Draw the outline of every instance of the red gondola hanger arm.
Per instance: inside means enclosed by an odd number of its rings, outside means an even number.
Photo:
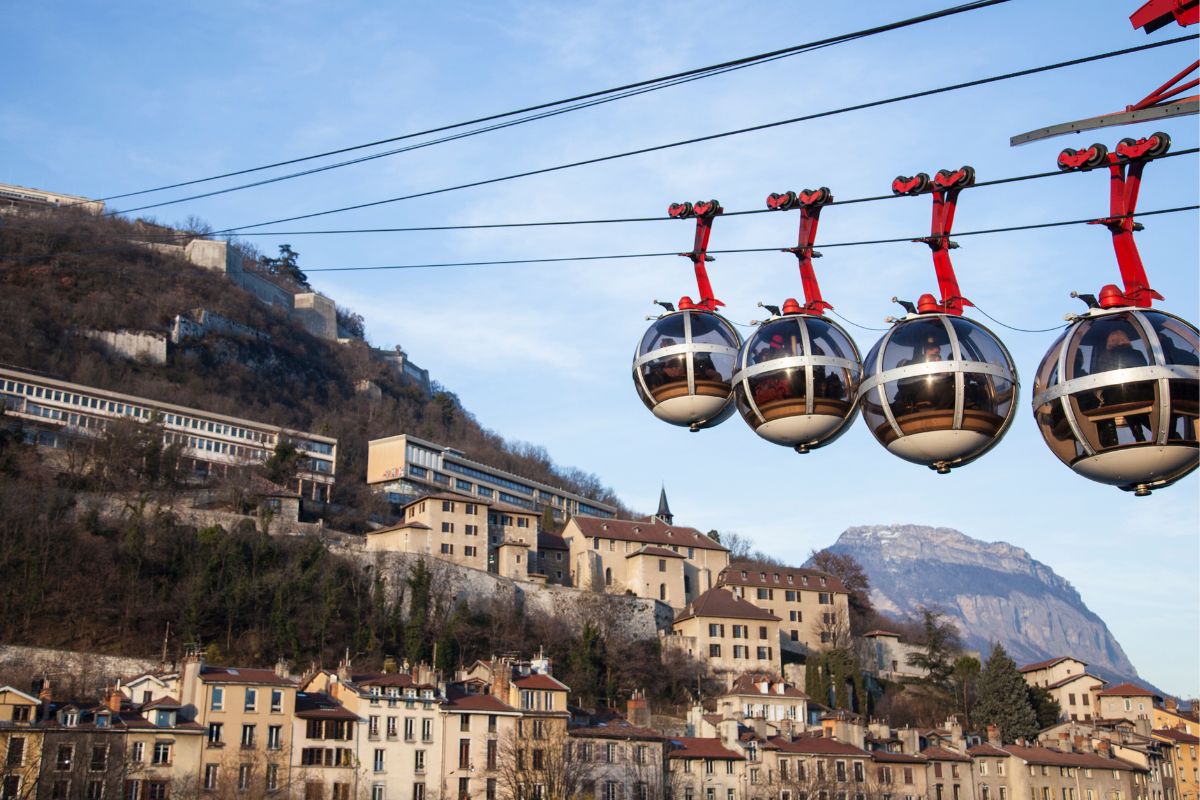
[[[821,257],[820,253],[813,249],[822,207],[833,201],[833,196],[827,186],[814,190],[804,190],[798,193],[792,191],[770,194],[765,202],[770,210],[788,210],[799,207],[801,215],[797,246],[783,250],[794,254],[797,258],[805,300],[803,308],[793,299],[788,297],[784,304],[785,313],[800,313],[817,316],[823,315],[824,311],[834,307],[822,298],[819,285],[813,268],[812,259]]]
[[[693,251],[678,254],[690,259],[693,264],[700,297],[695,303],[687,296],[681,297],[678,306],[680,310],[695,308],[713,312],[725,303],[715,298],[707,272],[706,262],[716,260],[707,255],[707,250],[713,221],[715,217],[723,213],[723,209],[718,201],[714,199],[709,201],[673,203],[669,207],[668,212],[670,217],[678,219],[696,218],[696,228]]]
[[[919,297],[917,309],[921,313],[943,313],[960,316],[964,307],[975,305],[961,294],[949,252],[959,246],[950,239],[958,197],[961,190],[974,184],[975,172],[971,166],[964,166],[955,171],[939,170],[932,179],[925,173],[918,173],[915,177],[899,176],[892,183],[893,194],[914,196],[926,193],[933,194],[933,206],[930,236],[915,241],[927,244],[931,249],[941,300],[937,302],[929,293]]]
[[[1163,296],[1151,288],[1133,234],[1143,227],[1135,221],[1136,208],[1143,170],[1148,162],[1166,153],[1170,146],[1170,139],[1165,133],[1156,133],[1140,140],[1124,139],[1116,146],[1116,152],[1111,152],[1101,143],[1082,150],[1066,149],[1058,155],[1059,169],[1088,171],[1106,165],[1110,174],[1110,215],[1091,223],[1103,225],[1112,233],[1114,250],[1124,285],[1123,292],[1113,285],[1107,285],[1101,289],[1099,303],[1104,308],[1127,306],[1149,308],[1155,299],[1162,300]]]

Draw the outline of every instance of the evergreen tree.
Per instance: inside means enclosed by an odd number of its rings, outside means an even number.
[[[411,666],[425,660],[428,654],[426,629],[430,611],[431,575],[423,559],[418,559],[411,568],[407,583],[409,590],[410,602],[408,620],[405,627],[404,644],[405,655]]]
[[[1039,731],[1037,715],[1030,701],[1026,682],[1018,670],[1015,663],[1000,644],[996,642],[981,672],[978,681],[978,698],[974,713],[974,720],[977,725],[997,725],[1004,743],[1012,743],[1019,738],[1034,739]]]
[[[1035,712],[1039,730],[1050,727],[1058,723],[1062,712],[1060,704],[1051,694],[1047,688],[1030,685],[1028,689],[1028,699]]]
[[[911,653],[907,658],[908,665],[917,667],[928,673],[922,682],[943,691],[948,685],[950,677],[954,670],[954,657],[961,648],[958,631],[953,622],[946,620],[940,612],[929,608],[921,608],[924,645],[923,650]]]

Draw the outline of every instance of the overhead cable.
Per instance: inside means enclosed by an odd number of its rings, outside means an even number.
[[[713,134],[547,167],[436,189],[245,225],[229,227],[213,232],[218,235],[352,211],[488,185],[641,155],[720,139],[846,113],[893,104],[1098,61],[1188,41],[1200,39],[1200,34],[1192,34],[1162,41],[1054,63],[887,98]]]
[[[314,160],[502,119],[570,104],[580,104],[571,110],[592,106],[581,102],[618,94],[625,96],[651,91],[803,53],[818,48],[842,43],[1008,2],[1010,0],[975,0],[969,2],[910,18],[798,45],[601,90],[396,136],[295,158],[191,180],[109,196],[97,199],[107,201],[184,187]],[[359,162],[355,160],[323,168],[329,169]],[[475,131],[481,133],[507,126],[496,126]],[[285,177],[297,177],[317,170],[312,170]],[[381,157],[395,153],[382,153],[370,157]],[[543,117],[535,116],[522,121],[531,121]]]

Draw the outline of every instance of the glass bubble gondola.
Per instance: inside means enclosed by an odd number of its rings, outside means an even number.
[[[805,295],[805,306],[789,297],[781,310],[770,307],[775,316],[762,324],[739,350],[734,385],[735,404],[741,416],[757,435],[775,444],[791,447],[801,454],[830,443],[846,431],[857,409],[858,386],[862,375],[861,357],[851,337],[840,325],[823,317],[824,310],[833,307],[822,299],[811,260],[820,255],[812,249],[822,207],[834,200],[827,187],[816,190],[769,195],[766,206],[773,210],[801,209],[801,220],[797,247],[787,249],[797,257]]]
[[[932,313],[910,315],[899,321],[872,349],[865,360],[861,396],[862,414],[874,437],[892,453],[914,463],[925,464],[943,473],[974,460],[992,448],[1012,425],[1019,380],[1010,354],[997,337],[978,323],[958,316]]]
[[[718,424],[732,415],[732,379],[740,338],[730,323],[718,314],[696,309],[688,309],[667,314],[654,321],[643,337],[635,355],[633,373],[635,386],[643,403],[662,421],[696,430]]]
[[[865,375],[860,392],[863,417],[873,436],[892,453],[908,461],[926,465],[942,474],[973,461],[995,446],[1012,424],[1019,383],[1012,357],[998,338],[985,327],[960,315],[970,301],[962,297],[948,252],[956,246],[949,238],[959,192],[974,183],[974,169],[965,166],[956,171],[940,170],[933,179],[924,173],[895,179],[891,187],[896,195],[933,194],[931,234],[922,241],[930,246],[942,299],[939,303],[931,294],[922,295],[915,306],[903,302],[909,313],[895,324],[872,349],[864,363]]]
[[[1039,429],[1053,454],[1081,476],[1143,496],[1171,484],[1195,470],[1200,462],[1200,408],[1200,340],[1196,327],[1181,318],[1151,308],[1152,300],[1164,298],[1150,287],[1134,240],[1136,199],[1145,165],[1170,149],[1170,138],[1159,132],[1140,140],[1123,139],[1112,154],[1100,143],[1083,150],[1066,149],[1057,157],[1060,170],[1085,170],[1107,165],[1110,173],[1110,217],[1098,221],[1110,230],[1124,287],[1105,285],[1098,296],[1076,295],[1088,303],[1089,311],[1076,317],[1043,358],[1036,376],[1032,406]]]
[[[1085,478],[1142,494],[1170,484],[1197,468],[1200,388],[1200,341],[1195,327],[1174,315],[1147,309],[1096,309],[1076,320],[1050,349],[1040,364],[1034,386],[1034,413],[1039,429],[1054,455]]]
[[[671,204],[669,216],[679,219],[696,218],[696,230],[693,251],[681,254],[693,262],[700,298],[695,303],[687,296],[680,299],[678,311],[669,303],[661,303],[669,312],[657,318],[643,336],[634,355],[632,375],[636,390],[643,403],[661,420],[695,431],[718,424],[733,414],[732,377],[741,338],[731,324],[715,311],[724,304],[714,297],[705,264],[710,258],[706,253],[713,219],[724,211],[717,200]]]

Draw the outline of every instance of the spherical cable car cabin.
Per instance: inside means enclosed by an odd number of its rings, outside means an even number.
[[[741,339],[734,327],[715,310],[723,304],[713,296],[704,263],[711,258],[706,253],[713,218],[723,211],[716,199],[707,202],[671,204],[670,215],[675,218],[696,218],[697,225],[694,250],[682,255],[692,260],[700,293],[700,301],[694,302],[687,296],[680,299],[678,309],[662,302],[668,313],[656,318],[641,340],[634,356],[632,373],[636,390],[646,407],[661,420],[695,431],[721,423],[733,413],[732,382],[734,367]]]
[[[974,169],[965,166],[957,171],[939,171],[932,181],[927,174],[897,178],[892,184],[894,193],[913,195],[932,192],[934,200],[931,236],[923,240],[931,248],[942,297],[940,303],[930,293],[922,296],[915,307],[903,302],[909,313],[895,324],[870,351],[864,363],[865,373],[860,392],[863,417],[873,436],[892,453],[908,461],[926,465],[942,474],[975,460],[996,445],[1012,424],[1019,381],[1012,357],[999,339],[984,326],[960,315],[970,301],[961,296],[948,251],[955,246],[949,239],[958,193],[974,183]]]
[[[1110,171],[1110,217],[1100,221],[1111,231],[1125,290],[1110,284],[1102,288],[1099,297],[1076,295],[1089,304],[1089,311],[1076,317],[1043,358],[1035,380],[1032,406],[1039,430],[1054,455],[1083,477],[1142,495],[1175,482],[1200,466],[1200,337],[1195,326],[1174,315],[1150,308],[1152,301],[1163,298],[1150,287],[1133,238],[1136,198],[1144,165],[1170,148],[1170,138],[1158,132],[1143,140],[1122,139],[1115,154],[1099,143],[1082,151],[1064,150],[1057,161],[1063,170],[1086,170],[1107,165]]]
[[[863,372],[858,347],[839,324],[823,317],[824,309],[833,307],[822,299],[812,267],[812,258],[820,256],[812,249],[821,207],[833,201],[828,188],[771,195],[766,202],[772,210],[801,209],[799,244],[787,250],[797,256],[805,292],[805,306],[789,298],[771,319],[763,323],[743,345],[737,356],[737,373],[733,376],[735,404],[742,417],[754,432],[766,440],[804,453],[832,442],[848,428],[857,408],[858,386]]]

